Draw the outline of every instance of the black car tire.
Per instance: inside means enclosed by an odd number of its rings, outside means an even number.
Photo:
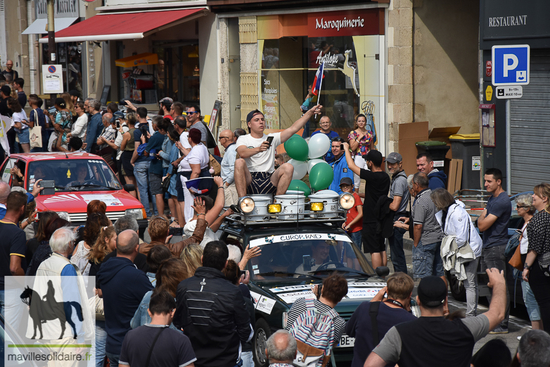
[[[452,295],[454,299],[458,301],[465,302],[466,300],[466,291],[463,282],[460,282],[456,277],[456,276],[445,270],[445,274],[448,281],[450,290]]]
[[[267,322],[264,319],[260,318],[255,322],[255,330],[253,340],[253,355],[254,363],[256,367],[267,367],[269,364],[265,352],[267,339],[271,336],[271,330]]]

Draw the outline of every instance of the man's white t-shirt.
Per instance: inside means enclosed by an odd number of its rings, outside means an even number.
[[[244,159],[250,172],[266,172],[271,173],[275,170],[274,163],[277,146],[281,144],[281,133],[272,133],[268,135],[264,134],[262,138],[254,138],[249,134],[239,137],[236,143],[237,149],[241,146],[244,146],[248,148],[258,148],[269,136],[273,136],[273,140],[270,148],[263,152],[258,153]]]
[[[190,165],[193,164],[199,164],[201,169],[208,167],[209,161],[209,153],[206,147],[201,143],[191,149],[190,153],[179,163],[180,171],[191,171],[192,169]]]

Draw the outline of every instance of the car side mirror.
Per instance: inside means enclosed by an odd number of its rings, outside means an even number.
[[[390,270],[389,269],[387,266],[380,266],[375,269],[376,274],[381,277],[385,277],[385,276],[389,275]]]
[[[131,191],[135,191],[135,185],[131,184],[125,184],[124,186],[124,190],[129,192]]]

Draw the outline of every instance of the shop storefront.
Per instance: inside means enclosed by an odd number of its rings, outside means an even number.
[[[319,101],[325,108],[325,114],[331,118],[333,127],[341,136],[345,136],[353,129],[355,116],[360,113],[372,113],[376,129],[379,135],[383,130],[385,104],[384,87],[385,63],[384,20],[385,10],[380,8],[349,11],[323,12],[310,12],[302,14],[265,15],[257,16],[258,42],[258,66],[259,103],[265,114],[268,129],[285,129],[301,116],[300,106],[304,101],[320,64],[324,63],[325,76]]]
[[[198,30],[199,19],[209,14],[208,10],[203,7],[189,8],[159,9],[145,9],[136,11],[112,12],[101,13],[56,33],[56,42],[74,41],[87,44],[90,55],[100,46],[103,55],[101,60],[88,59],[88,70],[101,74],[95,87],[89,90],[98,97],[102,95],[109,100],[129,99],[134,103],[147,105],[150,110],[158,108],[158,100],[166,96],[188,104],[200,102],[200,87],[199,80],[200,72]]]
[[[64,81],[64,89],[67,93],[70,90],[77,90],[82,93],[83,74],[82,63],[82,47],[80,43],[76,42],[61,42],[56,44],[56,48],[55,52],[58,64],[63,65]],[[54,25],[56,31],[60,31],[69,27],[79,19],[79,1],[66,1],[57,1],[54,7]],[[47,34],[47,0],[34,0],[36,20],[26,29],[21,33],[28,35],[37,35],[33,37],[41,37]],[[42,70],[37,66],[41,63],[47,63],[48,59],[48,43],[42,43],[38,55],[31,54],[31,63],[33,63],[31,70]],[[41,88],[36,88],[39,93],[41,93]],[[31,78],[36,77],[31,72]]]
[[[550,154],[550,133],[548,129],[550,122],[550,107],[548,103],[550,99],[550,25],[546,16],[550,11],[550,3],[543,0],[531,0],[528,5],[511,0],[485,0],[481,2],[480,25],[480,43],[483,55],[483,104],[492,106],[494,110],[494,138],[490,143],[483,146],[484,168],[499,167],[505,175],[504,186],[509,187],[511,192],[530,191],[536,185],[550,176],[550,166],[546,159]],[[507,100],[497,98],[495,89],[491,84],[492,68],[491,51],[492,45],[521,45],[530,44],[530,84],[523,86],[523,98]],[[490,116],[490,109],[482,109],[482,115]],[[509,136],[505,133],[509,124]]]

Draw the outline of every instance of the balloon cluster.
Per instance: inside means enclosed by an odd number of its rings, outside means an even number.
[[[331,148],[331,144],[330,140],[325,134],[319,133],[311,137],[308,144],[302,137],[295,134],[284,143],[285,150],[292,159],[288,161],[294,168],[293,179],[288,190],[296,190],[303,191],[307,197],[312,192],[301,179],[308,173],[311,187],[316,191],[326,189],[330,186],[334,176],[332,168],[329,164],[325,162],[322,158]]]

